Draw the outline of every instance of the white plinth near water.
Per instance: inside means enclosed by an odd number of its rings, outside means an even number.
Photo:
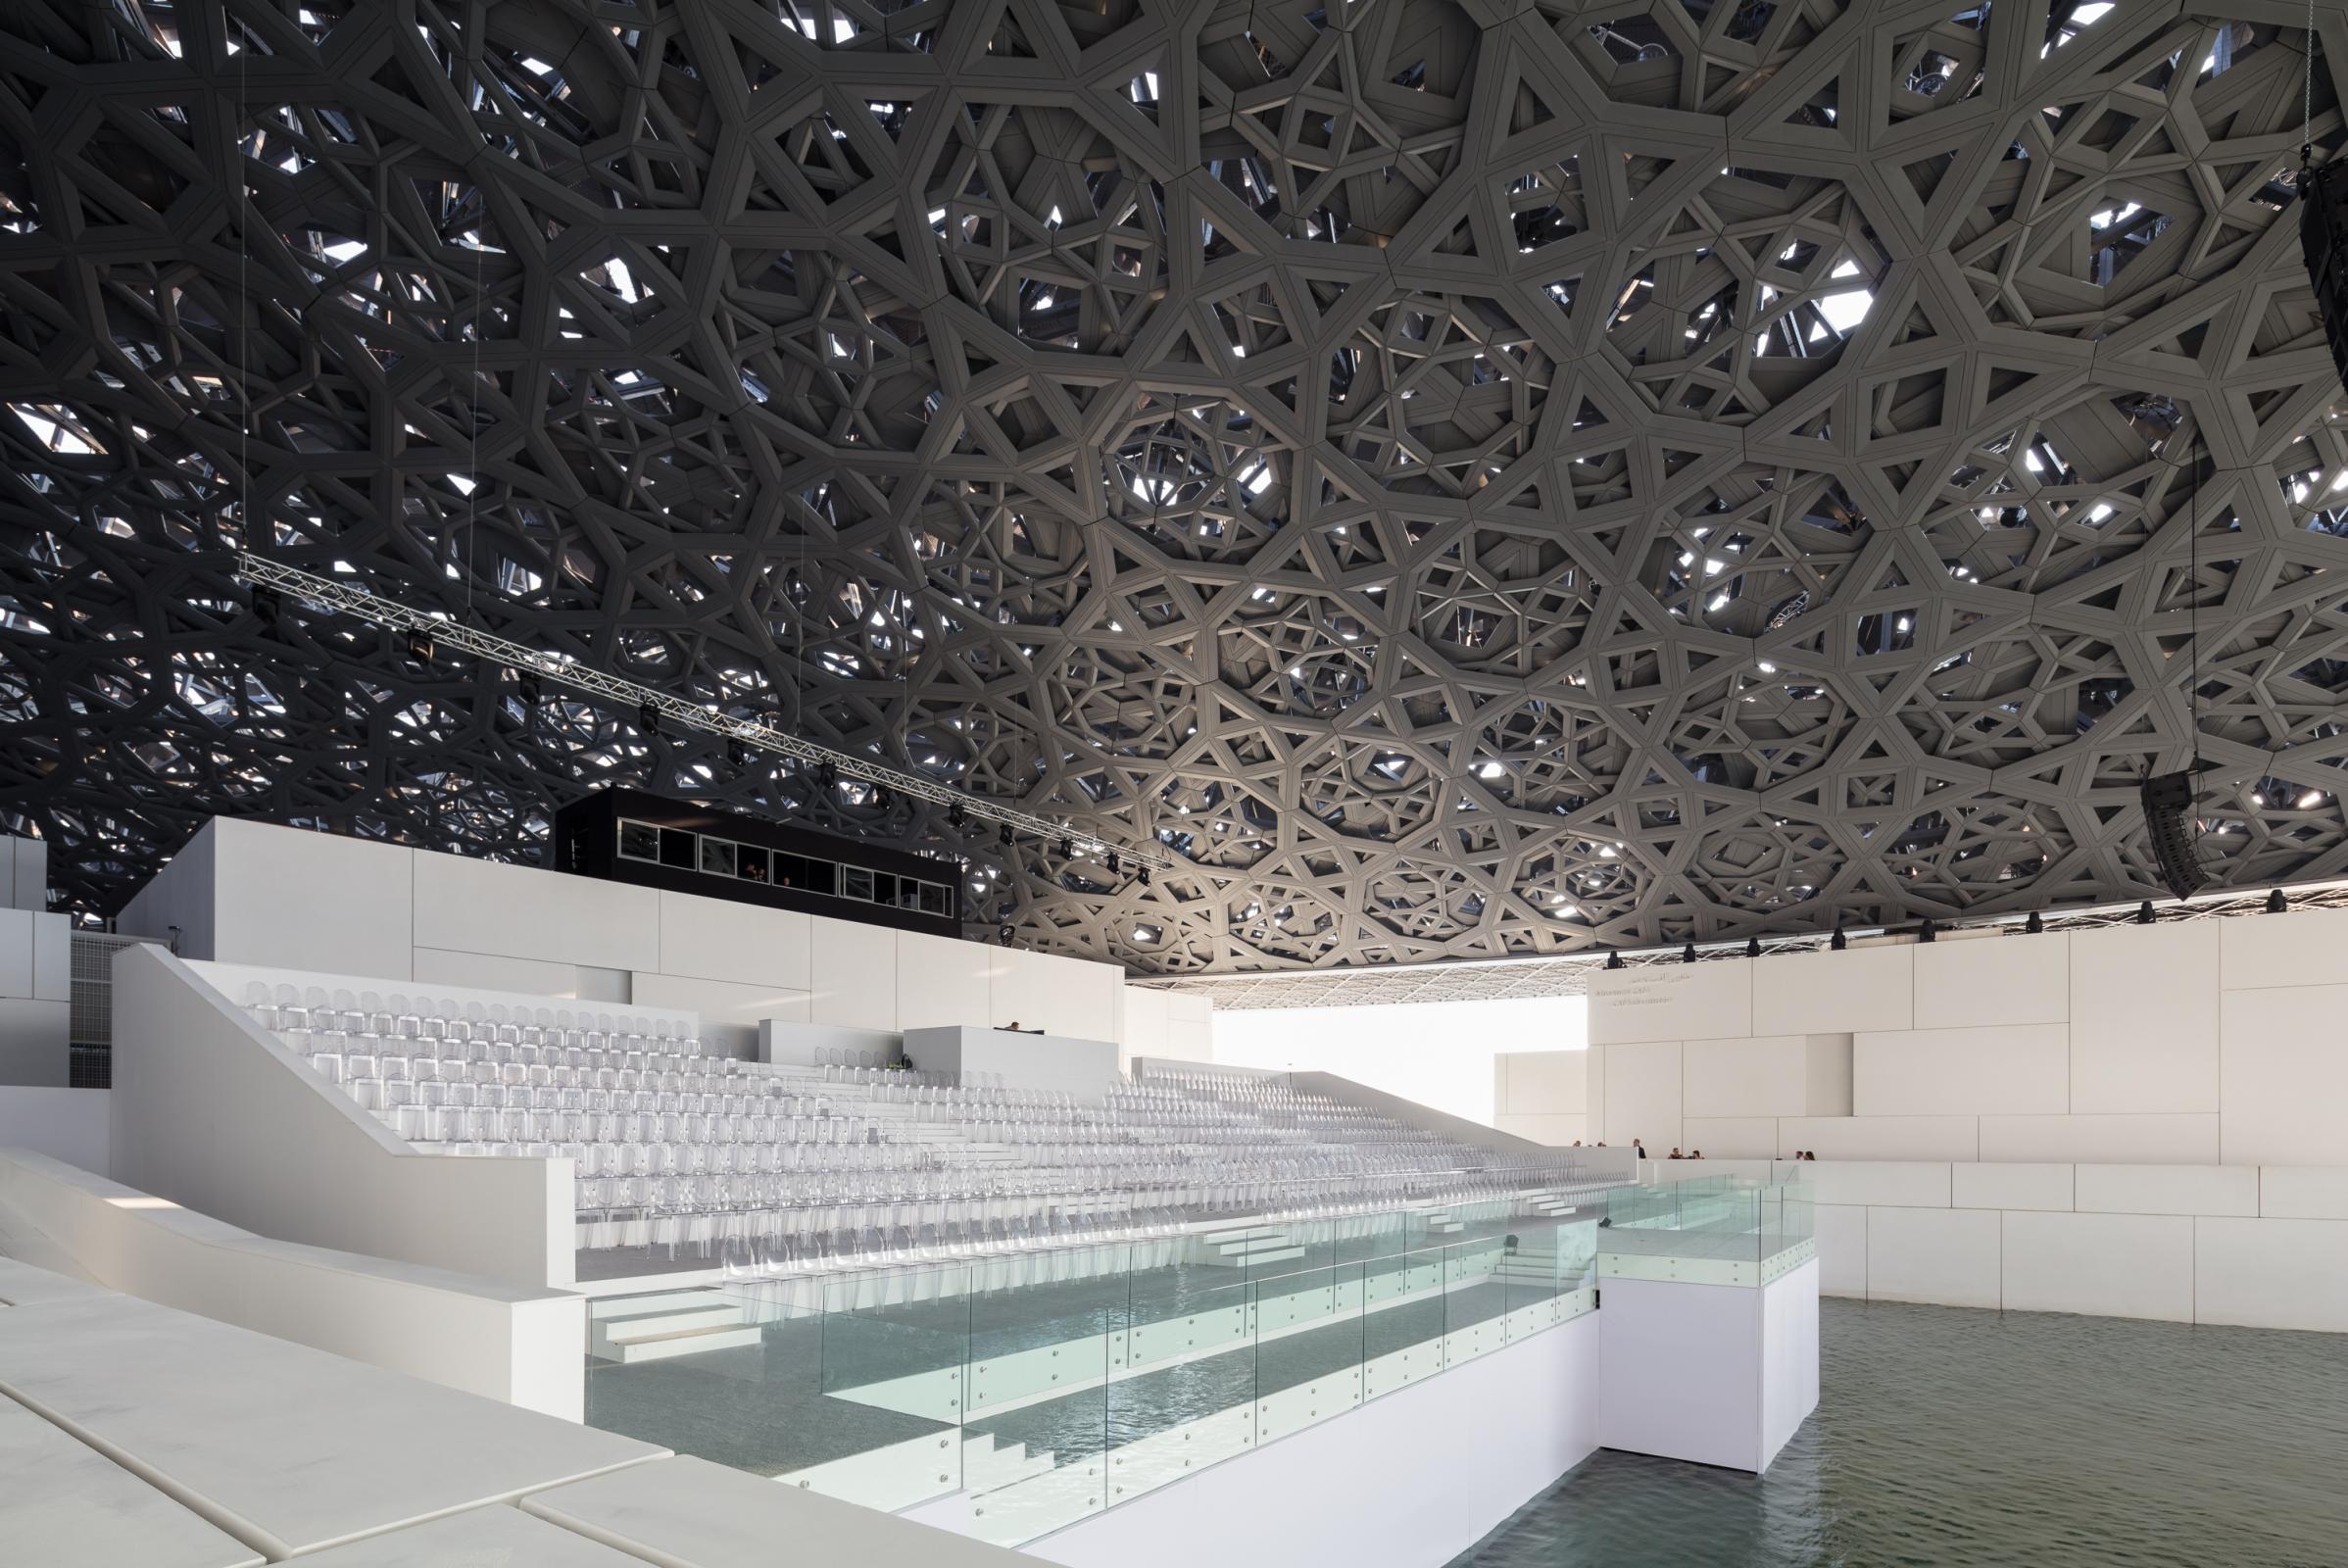
[[[1601,1284],[1598,1441],[1602,1446],[1760,1473],[1819,1403],[1819,1265],[1813,1257],[1762,1285],[1698,1283],[1670,1279],[1607,1278]]]

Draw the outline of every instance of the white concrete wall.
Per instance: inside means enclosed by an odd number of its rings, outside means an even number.
[[[48,907],[47,880],[48,845],[44,839],[0,835],[0,907],[31,911],[46,911]]]
[[[1120,1041],[1119,1069],[1127,1071],[1134,1056],[1160,1056],[1202,1063],[1213,1060],[1214,1005],[1211,997],[1128,984],[1124,992],[1125,1027]]]
[[[16,907],[0,907],[0,1084],[64,1088],[70,1080],[70,917]],[[39,843],[31,840],[0,839],[0,847]],[[16,851],[8,853],[12,867]]]
[[[570,1285],[574,1250],[571,1160],[494,1157],[456,1159],[418,1153],[303,1065],[236,1004],[200,977],[198,969],[153,946],[123,948],[114,960],[113,1087],[109,1094],[113,1176],[123,1183],[275,1240],[340,1249],[535,1287]],[[233,987],[248,972],[231,966],[218,971]]]
[[[569,1293],[514,1289],[496,1281],[268,1239],[29,1151],[0,1147],[0,1207],[13,1238],[34,1230],[89,1282],[164,1304],[571,1421],[583,1420],[586,1298]]]
[[[2348,1333],[2348,1167],[2035,1162],[1837,1161],[1776,1165],[1777,1178],[1808,1182],[1816,1197],[1817,1240],[1825,1294],[1863,1298]],[[1703,1174],[1708,1163],[1673,1173]]]
[[[747,1058],[763,1018],[894,1031],[924,1026],[1021,1024],[1075,1038],[1124,1042],[1127,1031],[1123,971],[1114,965],[949,939],[274,825],[216,818],[124,907],[121,930],[161,939],[178,925],[181,956],[418,982],[690,1009],[702,1019],[705,1037]],[[1182,1035],[1198,1044],[1204,1003],[1179,997],[1168,1007],[1183,1019]]]
[[[2348,1009],[2348,911],[2308,911],[2036,935],[2007,933],[1602,972],[1592,978],[1586,1092],[1588,1137],[1756,1158],[1813,1149],[1824,1158],[2279,1164],[2348,1163],[2348,1052],[2337,1044],[2337,1021]]]
[[[110,1092],[105,1090],[0,1086],[0,1146],[24,1149],[101,1175],[109,1173]]]
[[[1494,1128],[1546,1146],[1563,1147],[1587,1141],[1589,1075],[1583,1050],[1500,1054],[1494,1056]]]

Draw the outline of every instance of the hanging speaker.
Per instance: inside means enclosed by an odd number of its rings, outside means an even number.
[[[2337,372],[2348,381],[2348,161],[2338,161],[2317,169],[2302,168],[2299,178],[2301,198],[2300,229],[2303,253]]]
[[[2145,778],[2140,788],[2140,800],[2148,836],[2164,886],[2178,900],[2189,898],[2206,884],[2207,878],[2199,862],[2191,813],[2195,799],[2191,772],[2178,771]]]

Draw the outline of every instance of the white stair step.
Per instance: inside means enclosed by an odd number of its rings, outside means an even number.
[[[724,1303],[703,1308],[663,1312],[629,1318],[601,1319],[596,1326],[599,1337],[611,1343],[625,1343],[695,1330],[740,1326],[745,1320],[740,1306]]]
[[[596,1353],[600,1359],[631,1364],[755,1345],[760,1342],[762,1331],[754,1324],[727,1329],[701,1329],[596,1347]]]
[[[589,1316],[594,1319],[633,1318],[666,1310],[691,1309],[728,1303],[720,1293],[709,1290],[687,1290],[645,1295],[598,1298],[589,1301]]]

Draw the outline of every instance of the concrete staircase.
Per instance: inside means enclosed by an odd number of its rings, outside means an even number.
[[[590,1355],[600,1361],[632,1364],[758,1344],[762,1334],[742,1305],[713,1291],[687,1290],[648,1296],[607,1298],[589,1301]]]

